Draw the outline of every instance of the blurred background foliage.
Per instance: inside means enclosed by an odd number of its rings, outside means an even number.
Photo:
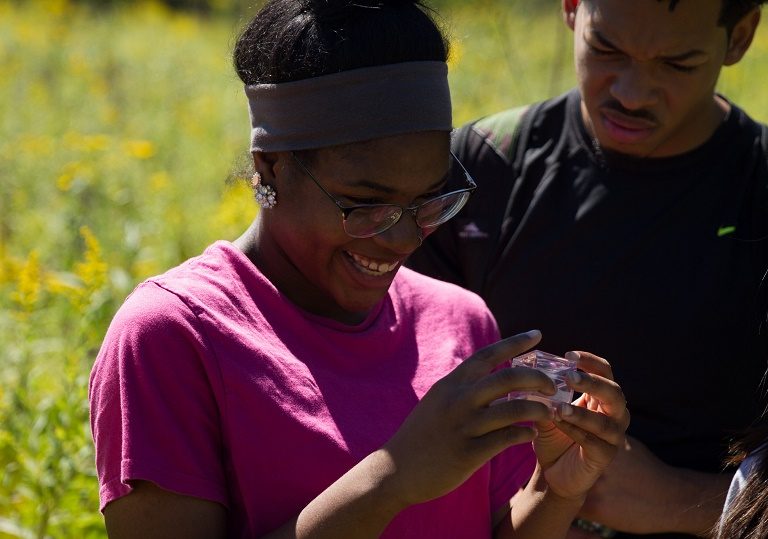
[[[117,0],[0,0],[0,538],[103,537],[87,409],[87,378],[105,330],[116,309],[137,282],[195,255],[217,238],[235,239],[254,217],[256,209],[244,181],[237,181],[247,157],[249,127],[246,103],[229,59],[234,38],[258,6],[246,0],[174,0],[169,2]],[[452,39],[450,74],[457,125],[479,116],[558,94],[573,85],[570,34],[561,22],[557,0],[437,0],[433,3]],[[762,89],[768,67],[768,31],[764,25],[745,61],[725,71],[719,89],[761,120],[768,120],[768,93]]]

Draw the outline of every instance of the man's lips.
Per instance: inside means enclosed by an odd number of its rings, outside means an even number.
[[[604,128],[610,138],[619,143],[628,144],[638,143],[649,136],[657,126],[655,121],[645,118],[630,116],[611,109],[602,109],[601,114]]]

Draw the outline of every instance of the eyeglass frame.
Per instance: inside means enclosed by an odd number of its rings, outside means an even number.
[[[405,207],[397,204],[388,203],[376,204],[360,204],[349,206],[344,204],[322,186],[309,169],[298,157],[293,150],[291,154],[300,167],[331,201],[338,207],[342,215],[342,225],[345,232],[349,237],[360,239],[372,237],[382,233],[395,226],[406,212],[410,212],[413,217],[414,221],[421,230],[437,227],[452,219],[465,205],[477,187],[476,182],[463,164],[453,152],[449,150],[450,155],[461,168],[469,187],[442,194],[431,198],[419,204]],[[374,233],[366,235],[351,235],[346,228],[346,223],[349,216],[355,209],[386,207],[399,207],[400,215],[385,228]],[[420,208],[439,199],[461,193],[468,193],[468,196],[460,208],[451,217],[440,223],[426,227],[418,225],[417,215]]]

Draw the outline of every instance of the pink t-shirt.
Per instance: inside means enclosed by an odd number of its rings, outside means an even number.
[[[90,386],[91,419],[100,487],[101,507],[131,491],[128,480],[149,480],[168,490],[217,502],[228,508],[229,537],[257,537],[281,526],[341,475],[388,440],[427,390],[467,356],[498,338],[496,324],[480,298],[457,287],[401,268],[387,295],[360,326],[348,326],[304,312],[284,297],[235,246],[218,241],[197,257],[138,286],[114,317],[92,371]],[[504,504],[530,476],[535,462],[528,444],[509,448],[447,496],[406,509],[393,520],[383,536],[392,538],[457,537],[491,537],[491,513]]]

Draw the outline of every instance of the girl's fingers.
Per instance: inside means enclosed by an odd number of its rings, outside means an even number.
[[[582,351],[572,351],[566,353],[564,357],[577,360],[577,368],[600,376],[610,380],[614,380],[612,369],[608,361],[591,353]]]
[[[544,373],[536,369],[517,366],[501,369],[481,379],[474,385],[473,402],[474,406],[486,406],[500,398],[505,397],[510,391],[533,391],[540,392],[546,395],[554,395],[556,391],[553,381]]]
[[[486,375],[503,363],[535,346],[541,340],[541,333],[537,330],[533,330],[504,339],[481,349],[471,356],[453,371],[459,376],[471,380],[476,380]]]
[[[618,450],[619,444],[624,438],[623,433],[617,442],[612,442],[578,426],[565,420],[557,420],[556,421],[557,428],[574,441],[579,446],[585,449],[585,454],[589,455],[588,460],[597,463],[596,469],[602,469],[605,465],[609,464],[616,454]]]
[[[611,379],[605,378],[599,375],[584,372],[574,371],[566,374],[566,381],[569,386],[575,390],[584,394],[592,400],[597,400],[602,410],[609,416],[617,419],[621,419],[628,414],[626,407],[627,403],[621,387]]]
[[[489,433],[525,422],[537,422],[552,421],[555,413],[543,403],[521,399],[515,399],[496,403],[491,406],[481,409],[475,420],[469,423],[465,431],[466,435],[473,438],[484,436]]]
[[[518,425],[513,425],[489,432],[479,437],[473,438],[470,442],[474,450],[484,453],[485,460],[489,459],[510,446],[530,442],[536,438],[537,433],[536,429],[530,426]]]

